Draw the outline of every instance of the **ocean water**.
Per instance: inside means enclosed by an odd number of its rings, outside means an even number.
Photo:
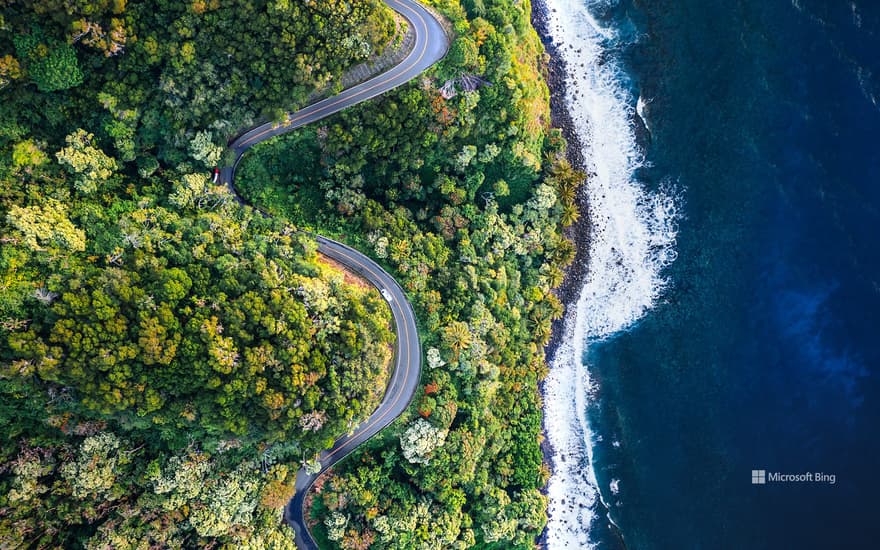
[[[880,485],[880,160],[880,2],[867,0],[548,0],[550,31],[569,67],[568,104],[587,151],[592,176],[586,189],[594,231],[588,276],[579,301],[566,319],[567,339],[553,358],[545,390],[545,423],[556,466],[549,484],[548,548],[880,548],[877,496]],[[835,481],[751,484],[751,470],[833,476]]]

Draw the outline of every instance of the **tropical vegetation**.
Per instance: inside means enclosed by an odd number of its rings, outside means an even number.
[[[338,82],[345,69],[383,50],[404,29],[380,0],[304,2],[272,1],[0,0],[0,426],[0,546],[32,548],[293,548],[293,536],[280,514],[293,493],[294,473],[376,408],[387,379],[394,341],[390,312],[378,292],[317,254],[311,231],[327,233],[369,254],[397,278],[415,307],[424,354],[422,383],[407,414],[316,482],[309,511],[312,530],[323,545],[342,548],[530,548],[546,522],[538,384],[546,372],[543,348],[562,309],[553,292],[575,250],[560,230],[577,218],[575,194],[582,177],[564,161],[564,139],[550,125],[543,50],[530,24],[527,0],[436,0],[429,2],[446,20],[452,37],[449,55],[441,64],[398,90],[250,150],[239,168],[236,185],[252,209],[212,180],[210,169],[229,160],[224,145],[248,125],[280,117]]]

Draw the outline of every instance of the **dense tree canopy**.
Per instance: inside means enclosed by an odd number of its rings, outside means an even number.
[[[542,349],[550,335],[550,322],[561,315],[562,307],[552,292],[575,251],[560,229],[576,220],[575,191],[583,178],[563,159],[564,140],[549,125],[547,90],[539,74],[543,53],[529,22],[529,4],[503,0],[464,2],[440,0],[433,3],[449,17],[456,32],[449,56],[425,78],[279,140],[262,144],[245,158],[239,170],[239,185],[250,199],[276,214],[348,240],[386,265],[409,293],[421,325],[427,367],[413,405],[394,429],[321,481],[311,504],[315,530],[331,548],[530,548],[545,522],[545,499],[540,490],[547,477],[540,449],[540,402],[536,386],[546,371]]]
[[[0,121],[28,126],[38,138],[54,141],[76,129],[73,120],[90,118],[89,130],[114,144],[119,160],[130,162],[146,151],[173,166],[190,153],[190,142],[201,142],[201,150],[225,146],[225,140],[255,121],[272,116],[278,109],[300,107],[317,88],[333,85],[345,69],[382,50],[392,39],[396,27],[392,12],[380,0],[301,2],[286,0],[198,0],[191,2],[129,0],[95,1],[30,0],[3,4],[4,25],[0,33],[0,88],[17,95],[14,105],[3,104]],[[201,159],[213,165],[219,158],[204,154]]]
[[[284,221],[264,218],[236,202],[226,188],[214,186],[206,169],[219,163],[225,141],[241,126],[270,110],[295,105],[346,67],[387,44],[395,25],[381,2],[303,4],[292,2],[99,2],[43,0],[0,4],[0,394],[0,546],[44,548],[225,547],[238,548],[293,548],[292,535],[280,522],[281,508],[292,495],[294,472],[375,408],[386,383],[393,347],[390,311],[378,292],[319,256],[312,239]],[[359,39],[347,48],[336,39],[344,33]],[[279,70],[277,65],[310,67],[309,71]]]
[[[45,38],[39,27],[34,27],[30,33],[14,36],[14,41],[16,52],[27,74],[41,92],[51,92],[68,89],[80,85],[83,81],[83,74],[79,66],[75,51],[70,45],[64,42]]]
[[[238,169],[241,192],[273,217],[259,216],[210,179],[210,168],[226,161],[225,144],[247,125],[303,105],[313,92],[334,87],[344,69],[381,50],[401,28],[381,1],[268,1],[26,0],[0,3],[0,421],[0,540],[8,547],[104,549],[162,547],[293,548],[292,532],[281,523],[281,508],[292,496],[295,471],[320,469],[315,456],[374,409],[384,390],[393,348],[389,309],[376,291],[320,256],[306,229],[319,229],[371,254],[396,276],[416,308],[425,358],[421,387],[403,418],[320,481],[311,501],[315,535],[333,548],[528,548],[545,523],[538,383],[546,371],[542,349],[562,308],[552,293],[574,251],[559,229],[577,219],[574,197],[581,178],[562,158],[564,140],[549,126],[548,93],[541,77],[542,51],[529,22],[529,3],[510,0],[432,0],[454,30],[450,54],[439,66],[397,91],[252,150]]]
[[[302,234],[245,211],[221,189],[186,190],[197,196],[179,200],[180,188],[164,205],[145,195],[114,198],[111,205],[76,199],[72,208],[50,196],[74,192],[58,163],[32,173],[61,183],[39,189],[47,195],[31,206],[9,205],[3,228],[0,349],[1,422],[5,427],[3,457],[14,462],[19,455],[70,456],[35,478],[0,478],[10,506],[25,486],[46,477],[55,499],[67,496],[82,505],[61,516],[57,528],[46,530],[43,517],[54,501],[33,501],[30,506],[0,509],[0,537],[16,530],[44,534],[46,542],[78,533],[74,526],[117,517],[93,507],[113,496],[129,495],[127,485],[148,489],[145,462],[185,450],[225,454],[214,461],[216,475],[234,465],[248,489],[220,486],[206,494],[205,517],[192,516],[188,522],[200,537],[223,539],[235,525],[249,525],[266,479],[256,467],[235,466],[244,456],[297,461],[313,455],[376,408],[391,359],[390,311],[375,290],[346,282],[349,277],[316,256],[314,243]],[[245,510],[218,517],[209,499],[228,499],[239,490]],[[97,429],[112,430],[82,440],[80,455],[66,449]],[[204,178],[198,174],[183,174],[181,181]],[[136,459],[128,456],[134,447],[142,450]],[[142,506],[130,498],[129,509]]]

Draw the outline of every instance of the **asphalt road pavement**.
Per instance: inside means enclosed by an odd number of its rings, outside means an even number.
[[[221,176],[225,182],[231,182],[234,178],[234,170],[243,153],[252,146],[272,137],[289,132],[327,117],[349,107],[383,94],[412,80],[445,56],[449,46],[448,39],[442,26],[428,10],[413,0],[384,0],[386,4],[404,17],[414,32],[415,40],[412,50],[399,64],[367,81],[345,90],[334,96],[308,106],[294,113],[288,113],[286,123],[267,123],[254,128],[239,136],[229,147],[236,153],[235,165],[221,169]]]
[[[349,454],[361,444],[395,420],[407,407],[419,385],[422,354],[413,309],[397,282],[375,262],[350,247],[323,237],[317,237],[319,252],[351,269],[366,279],[383,293],[391,309],[396,330],[397,341],[395,357],[395,367],[382,401],[374,413],[351,433],[339,438],[329,450],[322,452],[319,457],[321,473],[308,475],[303,468],[296,475],[296,494],[285,510],[285,517],[296,533],[296,545],[302,550],[318,548],[305,526],[303,504],[309,488],[319,475]]]

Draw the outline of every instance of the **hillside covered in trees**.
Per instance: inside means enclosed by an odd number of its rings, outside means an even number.
[[[293,548],[292,532],[280,522],[282,507],[292,495],[295,471],[376,407],[390,369],[393,339],[390,312],[376,290],[358,284],[316,254],[316,244],[290,224],[255,214],[210,180],[208,167],[218,162],[226,140],[241,127],[298,101],[389,41],[395,23],[381,2],[303,4],[282,2],[0,2],[0,411],[0,546],[7,548],[121,548],[174,547]],[[275,71],[277,62],[299,70]],[[337,36],[349,36],[355,43],[338,43]]]
[[[0,426],[0,539],[4,546],[42,548],[293,548],[292,532],[281,522],[281,509],[292,495],[294,472],[375,408],[385,384],[393,342],[389,311],[380,296],[322,260],[305,229],[319,230],[369,253],[398,279],[416,308],[425,356],[422,387],[406,415],[319,481],[310,507],[314,533],[329,548],[530,548],[545,522],[538,383],[546,371],[542,349],[562,308],[552,293],[574,251],[560,229],[577,218],[574,195],[582,177],[563,161],[564,139],[549,127],[548,93],[540,72],[544,52],[529,22],[530,3],[511,0],[439,0],[428,2],[447,17],[454,36],[447,59],[422,77],[382,97],[255,148],[243,160],[236,183],[247,200],[273,215],[262,217],[211,182],[209,168],[224,162],[223,145],[245,127],[303,105],[309,95],[393,40],[395,17],[379,0],[321,2],[202,0],[192,1],[0,1]]]
[[[237,184],[249,200],[297,224],[344,239],[384,264],[409,294],[420,322],[427,367],[412,409],[394,426],[320,480],[311,504],[313,530],[329,548],[531,548],[546,521],[546,501],[540,490],[547,477],[540,450],[541,404],[536,384],[546,374],[543,346],[563,308],[551,291],[562,282],[562,268],[573,259],[573,245],[561,236],[561,228],[577,219],[574,197],[582,178],[563,158],[564,140],[549,125],[548,91],[539,71],[545,55],[530,23],[530,4],[506,0],[438,0],[432,3],[449,18],[456,34],[447,58],[426,76],[397,91],[254,149],[241,164]]]

